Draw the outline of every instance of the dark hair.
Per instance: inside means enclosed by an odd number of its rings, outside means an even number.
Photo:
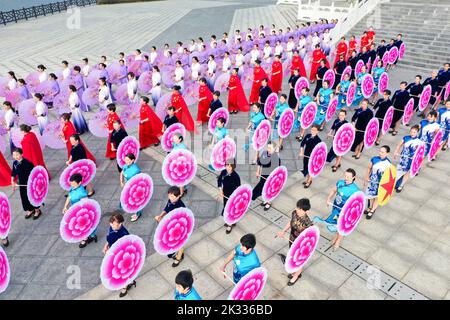
[[[102,59],[107,60],[107,57],[104,55],[102,55],[101,58],[104,58]]]
[[[213,92],[213,96],[214,95],[218,97],[220,97],[220,91],[217,91],[217,90]]]
[[[216,120],[222,123],[223,124],[225,124],[226,120],[224,119],[226,118],[220,117]]]
[[[341,109],[339,112],[339,113],[342,112],[346,115],[347,115],[347,111],[345,109]]]
[[[61,114],[60,118],[61,118],[66,121],[69,121],[71,117],[71,114],[69,113],[64,113],[62,114]]]
[[[8,73],[13,79],[17,81],[17,79],[14,72],[12,71],[8,71]]]
[[[319,132],[320,130],[320,125],[316,124],[313,124],[311,128],[316,128]]]
[[[302,210],[305,211],[309,211],[311,208],[310,200],[307,198],[302,198],[297,201],[296,206],[297,208]]]
[[[31,127],[30,126],[25,124],[21,124],[19,127],[21,131],[27,132],[27,133],[31,131]]]
[[[81,174],[77,173],[73,174],[72,174],[69,179],[70,182],[75,182],[79,184],[81,183],[83,179]]]
[[[409,84],[405,81],[403,81],[399,83],[401,84],[399,85],[405,84],[403,85],[407,85]]]
[[[384,95],[385,94],[390,96],[391,95],[391,91],[387,89],[384,91]]]
[[[12,108],[12,105],[10,101],[4,101],[3,104],[4,105],[9,107]]]
[[[135,160],[136,158],[136,157],[133,153],[129,153],[126,155],[126,159],[127,158],[131,160]]]
[[[113,103],[111,103],[107,105],[107,109],[110,111],[115,112],[116,110],[116,105]]]
[[[171,194],[175,196],[175,197],[179,197],[181,195],[181,191],[179,187],[175,186],[171,186],[168,190],[168,194]]]
[[[174,106],[170,106],[166,109],[168,110],[175,111],[176,110]]]
[[[258,102],[255,102],[250,105],[255,106],[259,108],[260,110],[261,106]]]
[[[329,86],[330,85],[330,81],[328,80],[323,80],[323,83],[325,83]]]
[[[77,65],[78,66],[74,66],[73,69],[78,72],[81,72],[81,68]]]
[[[185,289],[191,289],[193,285],[194,280],[193,277],[191,270],[183,270],[178,273],[175,278],[175,282],[176,284],[181,286]]]
[[[175,85],[175,87],[174,85],[172,89],[178,91],[182,90],[181,89],[181,87],[177,85]]]
[[[43,65],[41,64],[36,67],[39,69],[46,70],[47,68]]]
[[[79,134],[74,134],[70,136],[70,137],[74,139],[74,140],[79,142],[80,141],[80,137]]]
[[[413,125],[410,129],[410,130],[414,129],[418,131],[420,131],[420,127],[417,123],[416,125]]]
[[[267,78],[263,78],[262,81],[267,82],[268,82],[268,79]]]
[[[22,148],[20,148],[16,147],[13,151],[14,152],[16,152],[22,155],[23,155],[23,151]]]
[[[383,149],[384,148],[385,149],[387,153],[389,153],[391,149],[390,148],[388,145],[384,145],[379,149]]]
[[[136,75],[132,72],[128,72],[128,74],[127,75],[132,77],[133,79],[135,76]]]
[[[77,91],[76,87],[73,85],[69,85],[69,87],[70,91],[75,92]]]
[[[58,78],[54,73],[50,73],[49,76],[49,77],[54,79],[57,80]]]
[[[287,99],[287,95],[285,94],[281,94],[281,98],[282,97],[285,99]]]
[[[105,77],[101,77],[100,79],[99,77],[99,81],[100,81],[104,84],[106,84],[106,78]]]
[[[34,96],[35,97],[39,100],[42,100],[43,99],[43,95],[39,93],[35,93]]]
[[[242,237],[241,237],[240,241],[241,245],[248,249],[252,249],[255,247],[256,243],[256,239],[254,235],[252,234],[247,234]]]
[[[160,70],[158,66],[154,65],[153,64],[153,69],[154,69],[158,72],[160,72]]]
[[[354,170],[355,169],[349,168],[344,172],[347,172],[351,174],[352,174],[353,180],[354,182],[356,175],[356,171]]]
[[[422,76],[421,75],[417,75],[414,77],[419,77],[417,78],[422,79]]]
[[[176,133],[172,136],[175,136],[179,138],[182,143],[184,140],[183,134],[182,136],[180,133]]]
[[[206,84],[207,82],[207,81],[205,77],[203,77],[199,79],[199,81]]]
[[[145,96],[141,96],[141,98],[147,105],[149,102],[149,98]]]
[[[438,115],[436,110],[432,110],[427,114],[432,116],[434,117],[437,117]]]
[[[122,223],[124,222],[124,218],[122,214],[118,213],[116,214],[115,214],[111,216],[110,217],[109,222],[112,223],[116,222],[118,223]]]
[[[81,60],[85,62],[88,63],[89,59],[87,58],[84,58]]]

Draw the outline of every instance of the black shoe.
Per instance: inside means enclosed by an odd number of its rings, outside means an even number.
[[[302,276],[302,274],[300,274],[294,282],[291,281],[292,277],[288,282],[287,285],[289,286],[293,286]]]
[[[172,268],[173,266],[174,268],[179,266],[182,261],[183,261],[184,257],[184,253],[183,253],[180,260],[174,260],[176,261],[172,264]]]
[[[83,248],[87,246],[87,245],[93,241],[96,243],[97,243],[98,239],[97,240],[97,236],[91,237],[90,235],[87,239],[87,240],[82,241],[79,245],[79,248]]]
[[[119,297],[122,298],[126,296],[128,292],[128,290],[124,291],[126,292],[120,292]]]
[[[131,289],[133,286],[136,287],[136,281],[133,281],[132,283],[128,285],[126,289],[127,291]]]
[[[282,254],[278,254],[283,264],[285,264],[286,256],[287,255]]]
[[[90,198],[94,196],[95,194],[95,190],[92,190],[94,191],[90,194],[88,194],[88,198]]]
[[[279,151],[282,151],[284,148],[282,144],[279,148]]]
[[[226,228],[226,234],[230,234],[233,228],[233,226],[227,225]]]
[[[5,248],[9,246],[9,242],[10,243],[8,239],[4,239],[2,242],[3,243],[2,244]],[[3,242],[5,240],[7,241],[5,242]]]
[[[33,216],[33,220],[36,220],[42,215],[42,211],[40,209],[36,209],[35,212],[35,214]],[[37,211],[37,215],[36,213]]]

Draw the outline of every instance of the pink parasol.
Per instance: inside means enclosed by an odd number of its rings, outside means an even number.
[[[410,177],[413,178],[418,174],[423,163],[425,156],[426,149],[426,145],[427,144],[423,143],[418,146],[412,159],[410,171]]]
[[[133,213],[140,211],[149,203],[153,194],[154,188],[154,184],[152,179],[149,175],[144,173],[141,173],[134,176],[127,181],[121,193],[120,200],[121,205],[124,211],[128,212]]]
[[[63,149],[67,146],[61,138],[62,124],[60,120],[55,120],[47,125],[44,130],[43,134],[43,138],[45,141],[47,146],[51,148],[52,149]]]
[[[272,115],[275,109],[277,102],[278,104],[279,99],[277,94],[273,92],[267,98],[264,107],[264,114],[266,118],[271,118]]]
[[[168,94],[165,94],[158,100],[155,110],[155,112],[162,122],[167,114],[167,108],[171,105],[171,101],[172,93],[166,93]]]
[[[53,99],[55,95],[59,92],[59,87],[55,85],[53,81],[51,80],[46,80],[38,85],[35,91],[43,95],[43,100],[46,104],[47,103],[53,102]]]
[[[402,124],[406,126],[410,121],[414,113],[414,99],[412,98],[410,98],[405,107],[404,113],[402,119]]]
[[[224,118],[225,120],[225,127],[228,123],[229,119],[229,112],[226,108],[222,107],[213,112],[210,117],[208,124],[209,133],[214,134],[218,118]]]
[[[184,92],[183,93],[183,97],[185,101],[188,106],[192,105],[198,101],[199,99],[199,83],[197,82],[193,82],[195,83],[188,84],[185,88]]]
[[[348,236],[356,228],[362,217],[365,209],[366,199],[363,191],[357,191],[350,196],[345,203],[340,212],[337,224],[337,229],[339,234],[343,236]]]
[[[423,90],[420,96],[419,103],[419,111],[422,112],[425,110],[428,105],[431,98],[432,93],[432,89],[431,85],[426,85]]]
[[[173,147],[173,137],[175,133],[179,133],[180,134],[184,137],[186,136],[186,130],[183,124],[179,123],[175,123],[170,126],[165,130],[161,140],[161,145],[164,151],[168,152],[172,151]]]
[[[341,76],[341,81],[344,80],[346,74],[348,74],[350,78],[352,73],[352,68],[351,66],[347,66],[344,70]]]
[[[23,99],[20,93],[20,88],[17,88],[11,91],[7,91],[5,95],[5,100],[11,102],[12,106],[14,107],[18,105]]]
[[[89,74],[86,79],[86,85],[87,83],[88,87],[98,89],[99,85],[98,81],[102,75],[102,71],[100,70],[93,69]]]
[[[125,105],[120,113],[120,118],[127,131],[138,127],[139,126],[140,116],[140,102],[134,102],[128,105]]]
[[[100,221],[101,215],[101,209],[100,205],[97,201],[89,199],[83,199],[71,206],[62,219],[60,225],[60,235],[63,240],[69,243],[76,243],[88,238],[88,237],[97,227]]]
[[[287,181],[288,177],[288,169],[284,166],[280,166],[275,169],[272,172],[266,180],[262,192],[262,198],[264,202],[271,202],[280,194],[284,187]]]
[[[119,63],[118,61],[115,61],[108,65],[106,69],[108,73],[108,79],[110,83],[116,85],[120,85],[122,84],[122,80],[121,77],[123,76],[122,71],[122,67]]]
[[[355,83],[353,82],[351,82],[347,90],[347,95],[346,102],[347,106],[351,106],[354,100],[354,99],[356,92],[356,87],[357,87]]]
[[[37,92],[36,89],[36,88],[40,83],[39,77],[39,73],[37,72],[33,72],[29,74],[25,79],[27,85],[26,85],[30,93],[33,94]]]
[[[450,81],[448,81],[445,89],[444,97],[444,101],[448,100],[448,99],[450,95]]]
[[[229,82],[230,76],[230,74],[229,73],[225,73],[217,77],[217,78],[214,85],[214,90],[222,93],[225,92]]]
[[[231,225],[235,224],[240,221],[248,210],[252,200],[252,187],[248,183],[237,188],[228,199],[227,203],[224,209],[224,215],[223,213],[224,220],[226,224]]]
[[[0,247],[0,294],[2,293],[8,288],[10,280],[10,267],[8,259],[6,254],[2,247]]]
[[[149,93],[151,91],[152,87],[152,73],[151,71],[147,71],[143,73],[142,73],[139,78],[138,81],[138,86],[139,90],[145,93]]]
[[[228,300],[257,300],[261,294],[264,288],[267,281],[268,274],[266,269],[262,267],[259,267],[254,269],[245,275],[235,286],[229,295]]]
[[[258,126],[255,130],[252,137],[252,145],[255,150],[256,151],[260,151],[267,143],[270,138],[271,134],[271,125],[269,120],[262,120]]]
[[[18,109],[20,121],[30,126],[36,125],[38,123],[36,117],[34,113],[36,109],[36,102],[32,99],[28,99],[21,102]]]
[[[356,133],[355,129],[353,125],[348,123],[341,126],[337,131],[334,138],[333,143],[333,149],[334,153],[338,156],[342,156],[349,152],[352,146],[355,139]]]
[[[99,111],[90,119],[88,123],[89,131],[95,136],[100,138],[104,138],[108,137],[109,134],[106,121],[107,117],[108,116],[107,111]]]
[[[358,73],[361,73],[361,70],[364,65],[365,65],[363,59],[362,61],[361,59],[357,61],[355,68],[355,74],[356,76],[360,74]]]
[[[59,181],[61,188],[67,191],[69,191],[71,187],[70,182],[70,177],[74,174],[80,174],[82,177],[82,186],[86,186],[92,181],[96,174],[96,164],[92,160],[88,159],[81,159],[72,163],[67,167],[63,171],[60,176]]]
[[[185,246],[194,230],[195,220],[194,214],[187,208],[179,208],[174,210],[173,210],[162,218],[155,231],[153,242],[155,250],[160,254],[163,255],[171,254],[176,252]]]
[[[99,96],[98,88],[94,87],[89,87],[83,92],[82,97],[82,101],[83,101],[85,105],[92,106],[98,104],[98,100]]]
[[[247,90],[251,88],[253,84],[254,75],[253,70],[253,68],[247,67],[249,68],[245,68],[241,80],[243,88],[243,89]]]
[[[290,75],[291,73],[292,61],[291,59],[287,59],[282,63],[283,77],[286,77]]]
[[[321,142],[315,146],[309,157],[310,157],[308,163],[308,172],[310,177],[313,178],[317,177],[322,172],[326,162],[327,154],[327,147],[325,143],[326,142]]]
[[[309,102],[305,107],[302,112],[300,119],[300,124],[302,128],[302,129],[306,129],[310,127],[313,123],[316,116],[317,110],[317,104],[314,102]]]
[[[0,191],[0,239],[6,239],[9,233],[11,226],[11,207],[8,198],[5,193],[4,193]]]
[[[383,94],[385,90],[387,90],[389,83],[389,76],[387,72],[383,72],[380,76],[378,82],[378,92],[381,96]]]
[[[295,120],[295,116],[294,112],[291,108],[287,108],[280,116],[278,123],[278,129],[277,127],[279,137],[283,139],[287,137],[291,132],[292,131]]]
[[[382,59],[383,63],[383,67],[384,66],[386,67],[389,63],[389,51],[386,51],[383,56]]]
[[[372,75],[368,74],[363,77],[361,85],[361,90],[363,95],[366,99],[370,98],[373,93],[375,85]]]
[[[296,98],[299,100],[302,95],[302,91],[304,87],[308,88],[310,87],[308,79],[304,77],[300,77],[295,84],[294,91]]]
[[[133,72],[138,78],[144,70],[143,71],[143,66],[145,61],[143,60],[136,60],[130,64],[128,68],[128,69],[129,72]]]
[[[320,236],[320,229],[316,226],[311,226],[302,231],[301,233],[295,240],[292,244],[287,254],[284,266],[287,273],[291,274],[297,272],[304,267],[313,255],[316,249],[319,242]]]
[[[388,108],[384,117],[383,124],[381,130],[382,135],[384,135],[388,132],[393,120],[394,112],[395,110],[393,106],[392,106]]]
[[[57,111],[59,115],[62,115],[64,113],[71,113],[71,111],[69,103],[69,96],[67,92],[62,92],[60,93],[54,97],[53,101],[53,105]]]
[[[225,169],[227,160],[231,159],[236,157],[236,143],[232,138],[226,137],[215,144],[212,151],[210,159],[211,165],[215,170],[220,171]]]
[[[128,95],[127,86],[126,82],[125,84],[120,85],[117,89],[114,95],[115,98],[118,104],[129,104],[130,102]]]
[[[162,174],[163,178],[167,184],[176,186],[180,187],[184,186],[188,184],[194,179],[197,169],[197,162],[196,158],[193,153],[187,150],[181,149],[173,150],[173,151],[165,157],[162,167]]]
[[[375,117],[371,119],[367,125],[364,135],[364,146],[367,148],[372,148],[375,143],[377,139],[379,132],[379,120]]]
[[[397,60],[399,52],[398,48],[395,46],[393,46],[389,51],[389,58],[388,63],[390,64],[394,64]]]
[[[171,67],[165,67],[162,69],[161,70],[161,75],[162,81],[167,88],[171,88],[175,85],[174,76],[175,67],[173,66],[169,66]]]
[[[443,131],[441,130],[439,130],[435,135],[432,142],[431,143],[430,149],[428,155],[428,161],[432,161],[433,160],[440,149],[443,135]]]
[[[329,82],[329,88],[332,88],[335,82],[335,74],[333,70],[332,69],[328,69],[325,73],[323,77],[323,80],[328,80]]]
[[[144,241],[139,237],[135,235],[127,235],[116,241],[107,252],[102,262],[100,271],[101,280],[104,287],[109,290],[118,290],[126,287],[136,279],[144,264],[146,256],[146,250]]]
[[[0,77],[0,97],[5,97],[7,93],[8,92],[10,91],[8,86],[9,80],[7,77]]]
[[[27,184],[27,194],[30,204],[35,207],[39,207],[43,204],[48,193],[49,187],[49,177],[47,171],[44,167],[40,166],[35,166],[32,170],[29,176]]]
[[[400,46],[398,54],[398,58],[399,60],[403,60],[406,48],[406,46],[404,42],[400,45]]]
[[[334,97],[329,103],[326,113],[326,117],[325,118],[326,122],[330,121],[334,116],[336,112],[337,108],[339,102],[338,97]]]
[[[122,140],[117,149],[117,154],[116,159],[119,166],[121,169],[126,164],[125,161],[126,156],[131,153],[135,156],[137,162],[139,156],[139,152],[140,146],[139,141],[133,136],[127,136]]]

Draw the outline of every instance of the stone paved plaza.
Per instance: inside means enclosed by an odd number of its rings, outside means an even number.
[[[394,196],[387,206],[378,209],[372,220],[363,219],[354,233],[344,240],[338,252],[332,252],[329,243],[332,235],[320,225],[322,237],[318,249],[304,271],[303,277],[292,287],[286,286],[287,277],[277,253],[287,253],[288,241],[273,237],[286,222],[299,198],[308,197],[312,203],[310,217],[327,215],[326,198],[330,189],[349,166],[356,170],[360,179],[366,171],[370,158],[378,153],[375,147],[365,151],[359,161],[345,155],[341,169],[335,174],[328,165],[308,190],[302,187],[302,161],[298,158],[299,144],[292,134],[285,142],[281,157],[290,174],[287,186],[281,196],[274,202],[271,210],[264,212],[257,202],[229,236],[225,234],[214,174],[207,169],[208,164],[200,158],[200,167],[184,201],[196,216],[196,228],[187,246],[184,260],[178,268],[171,268],[172,261],[154,252],[152,239],[156,225],[153,217],[161,212],[167,199],[167,186],[161,176],[161,166],[164,155],[161,148],[151,148],[142,152],[138,163],[142,170],[151,175],[156,186],[152,199],[139,222],[131,223],[127,214],[125,225],[131,233],[143,237],[147,248],[147,259],[136,285],[124,299],[173,299],[174,279],[178,271],[189,268],[193,271],[196,289],[204,299],[226,299],[232,287],[231,282],[222,276],[219,269],[229,251],[238,243],[241,236],[251,231],[257,238],[256,250],[264,267],[269,270],[269,280],[261,299],[450,299],[450,231],[449,208],[450,200],[449,151],[440,153],[436,161],[426,162],[419,176],[408,182],[403,192]],[[13,69],[20,77],[28,74],[41,62],[51,70],[58,70],[60,61],[76,62],[87,55],[94,63],[102,53],[114,59],[119,51],[129,52],[135,49],[203,36],[244,27],[275,23],[281,26],[291,22],[282,18],[271,0],[221,1],[169,1],[85,8],[81,10],[81,30],[66,29],[67,15],[63,14],[0,28],[0,37],[11,44],[0,48],[0,74]],[[100,283],[99,273],[109,214],[118,209],[120,190],[116,163],[104,158],[106,140],[86,134],[81,137],[98,160],[94,199],[102,205],[102,217],[98,234],[99,241],[81,249],[76,245],[66,243],[59,237],[59,227],[65,198],[57,178],[65,167],[66,150],[45,149],[44,158],[53,177],[43,216],[37,221],[23,219],[18,192],[12,194],[10,188],[0,188],[9,196],[14,210],[10,236],[11,244],[6,250],[12,267],[11,283],[7,291],[0,295],[0,299],[118,299],[118,292],[107,291]],[[255,167],[250,165],[248,156],[239,145],[237,171],[244,182],[256,185]],[[411,81],[416,73],[403,68],[401,64],[391,72],[390,90],[395,90],[401,80]],[[82,272],[80,289],[70,289],[67,285],[75,265]],[[248,124],[248,114],[231,116],[230,129],[240,129]],[[394,148],[409,128],[402,127],[397,137],[385,136],[381,142]],[[330,148],[331,140],[326,140],[324,131],[320,135]],[[197,113],[196,104],[190,107],[192,115]],[[202,144],[206,149],[209,141],[205,135]],[[227,94],[223,94],[222,101],[227,102]],[[138,134],[135,129],[128,134]],[[285,93],[288,86],[284,80]]]

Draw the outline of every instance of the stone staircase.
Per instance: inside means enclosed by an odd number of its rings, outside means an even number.
[[[350,31],[349,35],[354,34],[358,39],[366,29],[372,24],[377,32],[375,41],[377,45],[384,38],[387,42],[391,38],[395,38],[398,33],[403,33],[403,39],[406,45],[407,51],[401,65],[408,69],[423,72],[423,75],[427,75],[434,69],[440,68],[444,62],[448,62],[450,55],[450,5],[449,1],[428,0],[426,1],[420,0],[408,1],[408,2],[392,0],[388,3],[382,4],[375,10],[363,19]]]

